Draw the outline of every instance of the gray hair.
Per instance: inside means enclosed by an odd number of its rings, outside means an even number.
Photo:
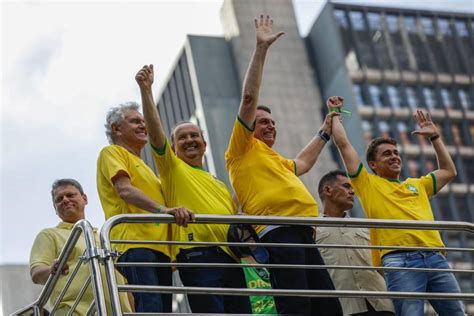
[[[119,124],[124,118],[124,112],[130,110],[134,110],[139,111],[140,105],[136,102],[130,101],[113,107],[109,110],[106,116],[106,122],[104,125],[106,130],[105,133],[107,137],[110,144],[115,144],[115,142],[112,131],[112,124]]]
[[[52,185],[51,195],[54,203],[54,191],[58,188],[64,186],[73,186],[78,189],[82,196],[83,194],[84,196],[84,191],[81,185],[77,180],[66,178],[62,179],[59,179],[54,181]]]

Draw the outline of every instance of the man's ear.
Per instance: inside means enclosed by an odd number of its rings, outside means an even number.
[[[88,199],[86,194],[82,194],[82,196],[84,200],[86,205],[88,204]]]
[[[112,135],[116,135],[120,130],[120,125],[116,123],[114,123],[111,125]]]
[[[330,186],[326,185],[325,185],[323,189],[323,193],[327,196],[331,196],[332,192],[332,188]]]
[[[372,170],[375,170],[376,165],[375,161],[368,161],[369,168]]]

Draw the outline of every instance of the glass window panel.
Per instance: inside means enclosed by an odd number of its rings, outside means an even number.
[[[396,108],[400,108],[402,106],[402,102],[400,97],[398,88],[394,86],[390,85],[388,86],[387,87],[387,91],[392,107]]]
[[[460,37],[468,37],[469,35],[465,22],[461,20],[456,20],[455,25],[457,32]]]
[[[438,105],[435,97],[434,92],[432,88],[425,87],[422,89],[425,102],[425,103],[429,110],[431,110],[435,109]]]
[[[449,23],[449,21],[445,18],[442,18],[438,19],[438,24],[440,32],[444,35],[446,35],[451,36],[452,34],[451,29]]]
[[[453,124],[451,127],[452,137],[453,135],[454,143],[458,146],[463,146],[463,144],[459,128],[455,125]]]
[[[385,121],[380,121],[378,125],[380,134],[378,135],[381,137],[388,138],[393,136],[391,136],[390,125]]]
[[[411,144],[411,142],[408,131],[407,125],[405,122],[401,121],[400,121],[398,122],[397,123],[397,128],[400,138],[401,144],[403,145],[407,145]]]
[[[410,178],[416,178],[421,176],[419,164],[419,162],[413,159],[408,159],[407,161],[408,173]]]
[[[458,93],[459,99],[461,103],[461,106],[466,109],[472,109],[472,105],[468,91],[465,89],[458,89]]]
[[[375,85],[369,85],[369,90],[371,98],[372,104],[375,107],[380,108],[378,107],[383,107],[384,102],[383,101],[383,97],[380,89],[379,86]]]
[[[405,91],[406,91],[407,100],[408,104],[412,110],[415,110],[419,105],[419,103],[417,95],[415,89],[412,87],[406,87]]]
[[[349,15],[353,26],[354,30],[359,31],[366,30],[362,12],[358,11],[351,11]]]
[[[390,32],[394,33],[399,31],[398,16],[392,15],[388,15],[386,16],[387,26]]]
[[[379,13],[369,12],[367,16],[369,24],[370,29],[373,30],[382,30],[382,27]]]
[[[337,23],[338,21],[339,26],[345,29],[348,29],[348,22],[346,16],[345,11],[341,10],[335,10],[334,12],[334,16],[335,16]]]
[[[362,90],[360,85],[358,84],[353,84],[353,92],[355,97],[356,105],[360,106],[365,104],[362,94]]]
[[[365,120],[361,120],[363,121],[361,122],[363,131],[364,137],[367,143],[369,143],[373,138],[373,129],[372,125],[369,121]]]
[[[472,222],[472,217],[469,211],[467,200],[467,197],[463,196],[458,196],[455,198],[456,204],[457,212],[459,216],[459,220],[468,222]]]
[[[453,101],[450,93],[448,89],[444,88],[442,88],[440,89],[441,95],[441,97],[443,104],[446,108],[450,108],[453,107]]]
[[[435,33],[433,25],[431,18],[427,17],[422,17],[421,19],[421,23],[424,31],[426,35],[434,35]]]
[[[474,159],[473,157],[469,157],[463,159],[464,172],[468,181],[470,184],[474,184]]]
[[[417,30],[415,17],[411,16],[405,16],[404,19],[404,24],[405,28],[408,33],[417,33]]]

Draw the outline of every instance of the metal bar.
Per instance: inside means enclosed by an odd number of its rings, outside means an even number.
[[[84,262],[82,258],[79,258],[78,264],[77,264],[75,268],[72,272],[68,277],[65,285],[59,294],[58,297],[54,303],[52,307],[51,314],[55,313],[60,303],[64,297],[71,284],[78,272],[83,262]],[[59,268],[57,274],[61,274]]]
[[[95,301],[92,301],[86,313],[86,316],[92,316],[94,315],[96,310],[95,305]]]
[[[259,242],[257,246],[271,247],[292,248],[290,247],[313,248],[326,248],[359,249],[385,249],[396,250],[419,251],[446,251],[469,252],[474,252],[474,248],[439,247],[414,247],[392,246],[383,246],[361,245],[350,245],[328,244],[303,244],[281,243],[267,243]],[[110,244],[152,244],[175,245],[211,246],[227,246],[244,247],[255,246],[257,243],[231,242],[197,242],[175,241],[140,240],[111,240]]]
[[[161,293],[167,293],[206,294],[237,295],[245,295],[260,296],[264,295],[279,296],[293,296],[316,297],[339,297],[366,298],[370,297],[377,298],[406,298],[429,299],[456,300],[474,300],[474,293],[439,293],[417,292],[393,292],[383,291],[379,292],[371,291],[345,290],[295,290],[257,289],[259,290],[244,288],[226,288],[204,287],[187,287],[157,286],[119,285],[117,290],[126,292]]]
[[[347,219],[320,217],[294,217],[272,216],[249,216],[233,215],[223,216],[196,214],[196,220],[191,225],[200,223],[211,224],[228,224],[241,223],[265,225],[292,225],[315,226],[340,227],[358,227],[405,229],[407,228],[425,230],[448,230],[465,231],[470,233],[474,233],[474,224],[466,222],[442,221],[422,221],[375,219],[367,219],[351,218]],[[123,223],[153,223],[157,222],[166,223],[174,223],[174,216],[165,214],[123,214],[114,216],[107,221],[102,228],[102,232],[103,230],[111,231],[109,226],[113,226]]]
[[[73,228],[69,237],[60,253],[58,260],[58,271],[62,271],[76,244],[82,233],[84,233],[84,237],[87,247],[91,246],[95,248],[95,241],[91,224],[85,220],[81,220],[76,223]],[[40,309],[43,309],[51,295],[53,290],[56,285],[61,273],[57,273],[50,276],[44,286],[37,300],[33,303],[23,308],[16,311],[11,315],[20,315],[36,306]],[[101,307],[99,311],[99,316],[106,315],[105,302],[103,298],[102,285],[100,277],[100,273],[97,273],[93,279],[94,287],[94,294],[96,295],[96,299]],[[97,269],[93,269],[98,272],[98,266]]]
[[[91,282],[91,277],[89,276],[78,294],[78,296],[75,300],[69,312],[68,311],[68,316],[74,314],[72,313],[76,310],[77,306],[81,300],[86,290]]]
[[[401,271],[414,272],[444,272],[463,273],[474,274],[474,270],[462,269],[446,269],[424,268],[385,267],[363,266],[333,265],[310,265],[288,264],[251,264],[234,263],[236,264],[228,263],[181,263],[173,262],[175,263],[143,262],[126,262],[121,263],[116,263],[117,267],[135,266],[142,267],[199,267],[222,268],[251,267],[262,268],[262,267],[269,268],[296,269],[294,268],[309,269],[334,269],[363,270]]]

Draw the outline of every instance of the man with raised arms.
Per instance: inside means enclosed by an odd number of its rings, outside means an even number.
[[[241,102],[239,112],[235,122],[226,156],[226,164],[232,185],[244,212],[249,215],[318,217],[318,208],[315,200],[298,177],[312,168],[325,144],[330,139],[331,127],[331,116],[338,114],[333,113],[327,117],[319,132],[293,160],[287,159],[272,149],[276,138],[275,122],[269,108],[265,106],[258,106],[259,91],[261,84],[265,59],[269,48],[284,32],[273,33],[272,28],[273,22],[269,15],[261,16],[255,20],[256,36],[256,46],[244,82]],[[326,269],[278,269],[269,269],[273,289],[324,289],[333,290],[334,286]],[[311,315],[343,315],[338,298],[282,297],[275,296],[278,314]],[[309,226],[288,226],[260,226],[256,229],[263,242],[278,243],[314,244],[313,228]],[[268,247],[270,264],[322,265],[324,263],[317,248],[283,247]]]
[[[136,80],[140,88],[145,120],[149,129],[151,143],[153,150],[153,155],[159,171],[162,182],[164,198],[168,206],[184,206],[199,214],[232,215],[236,214],[236,207],[232,200],[232,196],[225,184],[204,169],[204,156],[206,148],[206,142],[203,137],[203,133],[199,126],[189,122],[184,122],[177,125],[172,132],[170,145],[163,129],[159,115],[153,99],[152,86],[154,79],[154,72],[153,65],[146,65],[136,74]],[[245,277],[241,268],[180,267],[179,272],[184,286],[210,287],[233,287],[246,288]],[[247,296],[199,295],[188,295],[189,302],[193,313],[250,313],[250,302]],[[228,247],[220,246],[207,247],[190,245],[178,245],[173,248],[173,255],[179,263],[236,263]],[[189,242],[226,242],[229,225],[219,224],[193,224],[186,227],[172,227],[173,240]]]
[[[333,119],[332,127],[334,140],[342,157],[353,187],[360,200],[368,218],[381,219],[414,220],[434,220],[429,200],[456,176],[456,168],[437,128],[428,114],[418,109],[414,116],[420,128],[412,133],[426,137],[431,141],[438,161],[438,169],[420,178],[410,178],[400,181],[402,163],[396,140],[389,138],[377,138],[371,141],[366,152],[366,162],[373,173],[369,173],[363,165],[356,151],[351,144],[339,119]],[[419,292],[460,292],[459,286],[452,272],[425,273],[401,271],[385,271],[388,291]],[[444,255],[438,251],[384,250],[373,253],[374,264],[389,267],[450,269],[450,267]],[[444,247],[439,231],[431,230],[397,229],[384,229],[371,229],[371,240],[373,245],[412,247]],[[393,299],[396,315],[413,316],[424,316],[424,300],[416,299]],[[465,315],[462,302],[454,300],[429,300],[437,313],[441,315]],[[343,98],[338,96],[328,98],[327,105],[330,112],[340,112],[343,105]]]

